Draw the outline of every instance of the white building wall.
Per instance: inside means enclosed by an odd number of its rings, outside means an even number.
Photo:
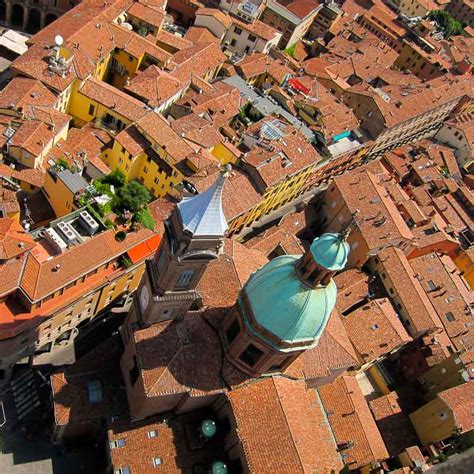
[[[455,155],[459,166],[462,167],[472,160],[474,158],[473,154],[473,150],[470,146],[468,141],[462,131],[448,124],[444,124],[437,133],[435,137],[438,140],[455,148]]]
[[[226,29],[221,23],[211,16],[207,15],[201,15],[197,14],[195,19],[194,26],[207,28],[211,33],[222,41],[226,33]]]

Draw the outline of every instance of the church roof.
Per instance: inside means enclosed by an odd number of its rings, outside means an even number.
[[[326,233],[314,240],[310,248],[316,263],[330,271],[337,271],[341,270],[345,267],[350,249],[342,234],[332,233]]]
[[[332,280],[326,287],[309,288],[297,276],[295,266],[300,257],[287,255],[275,258],[252,275],[245,286],[245,292],[250,304],[254,316],[258,324],[282,340],[294,343],[315,343],[323,332],[336,300],[337,287]]]
[[[189,232],[196,237],[220,237],[225,235],[228,227],[222,204],[222,194],[226,178],[229,174],[229,170],[226,166],[225,172],[220,175],[211,187],[207,189],[204,193],[188,198],[184,198],[178,205],[178,209],[182,220],[184,230]]]

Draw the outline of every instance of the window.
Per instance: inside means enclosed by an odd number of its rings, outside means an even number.
[[[148,438],[151,439],[157,437],[158,435],[156,430],[150,430],[152,431],[148,431],[147,434]]]
[[[166,262],[166,254],[163,250],[157,262],[157,270],[159,273],[162,269],[163,270],[164,265]]]
[[[114,474],[130,474],[131,472],[129,467],[119,467],[114,469]]]
[[[187,289],[195,274],[195,270],[188,270],[181,273],[176,283],[176,287],[180,289]]]
[[[139,371],[136,356],[133,357],[134,363],[134,364],[131,370],[130,368],[129,374],[131,386],[134,386],[139,376]]]
[[[280,362],[273,365],[268,369],[268,372],[280,372],[285,365],[291,358],[291,356],[284,359]]]
[[[238,27],[235,27],[234,31],[236,33],[234,34],[241,35],[242,31],[242,29]]]
[[[245,350],[240,356],[240,360],[250,367],[253,367],[263,355],[263,351],[262,351],[258,348],[252,344],[249,344]]]
[[[449,417],[447,413],[445,412],[439,412],[439,418],[443,421],[444,421],[448,420]]]
[[[240,331],[240,327],[239,323],[237,319],[234,319],[234,320],[231,325],[227,328],[225,332],[226,338],[228,344],[231,345],[232,343],[238,335]]]
[[[431,291],[435,290],[437,288],[435,283],[431,280],[428,280],[428,286]]]
[[[232,45],[230,46],[235,46],[236,44],[236,40],[234,39],[232,39],[230,44]]]
[[[447,312],[445,316],[447,320],[447,321],[452,322],[456,319],[455,318],[452,312],[448,312],[448,314]]]
[[[93,404],[102,402],[103,398],[102,393],[101,384],[99,380],[93,380],[88,382],[88,397],[89,403]]]
[[[145,166],[143,169],[144,174],[147,174],[148,172],[148,168]]]
[[[93,116],[95,112],[95,107],[92,103],[91,105],[90,103],[88,113],[91,116]]]
[[[256,41],[256,36],[252,34],[249,34],[248,39],[249,41],[254,42]]]
[[[163,464],[163,461],[161,457],[156,457],[152,459],[153,467],[155,467],[155,468]]]
[[[379,329],[379,326],[377,324],[373,324],[371,327],[371,331],[372,329],[373,331]]]
[[[109,444],[111,449],[113,449],[123,447],[127,444],[126,443],[125,439],[121,438],[122,439],[112,440]]]

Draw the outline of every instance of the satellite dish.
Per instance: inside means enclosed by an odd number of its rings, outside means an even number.
[[[56,35],[55,38],[55,44],[58,46],[62,46],[64,42],[64,40],[62,36],[60,35]]]

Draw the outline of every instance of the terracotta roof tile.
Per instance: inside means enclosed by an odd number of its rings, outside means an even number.
[[[252,167],[259,176],[266,188],[270,187],[278,183],[297,172],[321,161],[321,157],[314,147],[310,144],[298,130],[291,126],[287,126],[281,122],[278,122],[280,130],[282,130],[282,137],[271,142],[273,149],[271,152],[267,147],[257,146],[253,147],[246,155],[243,160],[248,166]],[[247,130],[247,133],[259,134],[259,130],[263,127],[266,122],[270,122],[273,120],[262,120]]]
[[[268,256],[271,253],[278,247],[282,249],[286,254],[293,255],[303,254],[304,250],[300,240],[296,234],[304,230],[307,225],[305,211],[291,213],[285,216],[276,224],[263,232],[258,234],[245,242],[245,246],[258,250]]]
[[[127,11],[128,15],[135,17],[151,25],[161,28],[164,20],[165,15],[164,11],[152,6],[145,4],[136,2]]]
[[[174,160],[179,161],[186,158],[188,155],[193,153],[194,151],[171,127],[169,122],[160,114],[155,112],[150,112],[137,121],[135,125],[139,131],[145,135],[145,137],[155,142],[163,148]]]
[[[149,148],[150,144],[137,129],[134,125],[126,128],[116,135],[115,140],[130,153],[131,156],[134,157]]]
[[[71,282],[77,280],[80,276],[89,272],[124,253],[129,249],[152,236],[153,232],[143,229],[137,232],[127,234],[127,238],[122,242],[115,241],[113,230],[108,230],[81,244],[77,245],[63,253],[43,262],[39,262],[32,254],[28,255],[20,284],[24,291],[32,301],[40,300]],[[59,270],[54,270],[57,265],[61,266]]]
[[[266,378],[235,389],[227,395],[230,402],[237,425],[238,434],[250,472],[255,473],[269,472],[290,473],[315,471],[325,473],[341,469],[342,464],[316,392],[308,391],[303,381],[293,381],[282,378]],[[263,430],[263,426],[271,426],[271,430]]]
[[[447,256],[439,256],[433,253],[411,259],[409,263],[413,270],[419,277],[420,284],[438,315],[446,331],[458,350],[474,348],[474,334],[471,324],[472,319],[471,306],[474,302],[474,298],[471,291],[461,277],[451,258]]]
[[[91,421],[96,421],[100,423],[113,417],[121,417],[127,413],[127,402],[119,365],[122,345],[118,338],[112,338],[98,346],[67,368],[55,373],[50,377],[55,419],[56,425],[60,426]],[[101,400],[97,402],[91,401],[89,395],[89,386],[92,382],[99,385]]]
[[[144,108],[144,104],[140,101],[104,82],[91,78],[86,81],[82,86],[79,92],[86,97],[95,101],[112,110],[126,119],[134,122],[145,116],[147,112]]]
[[[474,429],[474,381],[471,381],[449,389],[439,393],[438,397],[443,400],[453,413],[456,426],[458,428],[464,433]]]
[[[204,393],[218,393],[224,391],[224,384],[220,376],[222,360],[220,341],[217,334],[199,313],[190,312],[182,320],[165,321],[134,332],[134,336],[138,364],[146,396],[153,397],[175,393],[191,393],[197,395]]]
[[[188,29],[184,38],[190,41],[194,44],[203,43],[215,42],[216,44],[220,44],[220,39],[216,37],[206,28],[202,27],[193,26]]]
[[[171,122],[171,128],[190,144],[192,146],[198,145],[206,149],[211,150],[219,143],[224,140],[222,136],[214,126],[211,121],[192,112],[191,114],[185,115]]]
[[[9,260],[20,255],[33,248],[35,244],[31,237],[23,229],[19,223],[9,218],[0,218],[0,261]]]
[[[180,80],[185,82],[191,79],[193,75],[200,77],[204,77],[208,72],[216,69],[225,62],[227,58],[216,43],[212,42],[210,43],[201,43],[185,49],[183,49],[174,54],[170,68],[172,68],[171,74]]]
[[[206,117],[210,118],[216,127],[220,128],[228,124],[230,120],[238,114],[241,106],[241,100],[240,93],[238,89],[223,82],[219,81],[212,84],[210,89],[201,93],[196,91],[190,90],[180,99],[176,103],[176,104],[187,108],[196,114],[201,115],[206,114]]]
[[[145,70],[134,77],[129,84],[125,86],[125,90],[141,99],[151,107],[156,107],[160,106],[168,100],[175,96],[186,88],[186,84],[183,83],[178,79],[154,65],[152,65]]]
[[[397,392],[393,391],[388,394],[370,401],[369,405],[379,430],[391,456],[397,456],[404,450],[407,445],[415,445],[418,441],[415,430],[408,417],[406,409],[403,406]]]
[[[232,22],[232,18],[225,12],[216,8],[210,8],[205,7],[199,8],[196,12],[196,16],[200,15],[213,17],[216,20],[223,26],[227,29],[231,26]]]
[[[415,272],[412,268],[401,250],[394,248],[388,248],[378,254],[381,266],[393,285],[395,291],[405,307],[407,312],[411,319],[411,325],[412,329],[415,334],[437,328],[442,328],[442,324],[437,314],[423,288],[420,282],[415,276]]]
[[[363,306],[342,317],[343,324],[353,345],[366,363],[375,360],[381,356],[413,340],[407,333],[390,302],[387,298],[380,298],[368,302]]]
[[[384,460],[389,456],[382,438],[362,392],[355,377],[342,376],[330,384],[323,386],[318,389],[325,410],[328,414],[328,419],[338,444],[351,443],[350,447],[343,449],[345,463],[350,463],[352,469],[360,468],[372,462]]]

